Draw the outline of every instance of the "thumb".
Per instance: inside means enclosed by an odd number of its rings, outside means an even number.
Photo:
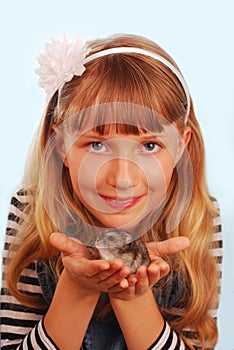
[[[183,236],[179,236],[181,237],[177,237],[171,238],[161,242],[151,242],[146,244],[149,251],[149,254],[155,256],[162,257],[167,254],[175,254],[188,248],[190,241],[187,237]]]
[[[64,234],[59,232],[55,232],[50,235],[50,241],[51,245],[60,251],[65,255],[70,255],[80,253],[84,254],[85,252],[87,255],[87,250],[83,244],[78,240],[70,237],[68,237]]]

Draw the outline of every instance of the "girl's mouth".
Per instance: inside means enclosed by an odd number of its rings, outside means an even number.
[[[129,197],[124,198],[122,197],[109,197],[102,195],[100,195],[100,196],[105,203],[106,204],[110,207],[115,210],[121,210],[130,208],[137,204],[143,196]]]

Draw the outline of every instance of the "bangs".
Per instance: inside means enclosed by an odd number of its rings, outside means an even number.
[[[111,132],[113,132],[117,134],[134,135],[139,135],[142,133],[146,133],[148,132],[144,129],[140,129],[136,126],[135,125],[127,124],[116,123],[114,124],[109,124],[99,125],[94,129],[97,134],[104,136],[102,135],[107,135]]]
[[[94,130],[101,135],[105,135],[114,130],[117,133],[138,135],[144,133],[162,133],[167,125],[171,125],[169,121],[154,111],[144,106],[130,103],[120,102],[113,102],[93,106],[80,111],[74,115],[64,120],[64,122],[59,125],[60,130],[63,130],[63,134],[73,135],[75,137],[81,134],[83,134],[91,130]]]

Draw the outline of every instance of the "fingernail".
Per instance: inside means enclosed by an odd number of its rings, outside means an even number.
[[[125,279],[120,282],[120,287],[123,288],[127,288],[128,286],[129,285],[127,280]]]

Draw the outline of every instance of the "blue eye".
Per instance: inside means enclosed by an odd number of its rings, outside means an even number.
[[[96,151],[100,151],[102,149],[103,145],[101,142],[92,142],[92,144],[91,144],[93,149]]]
[[[156,152],[160,149],[160,145],[155,142],[148,142],[142,145],[142,151],[146,153],[152,153]]]
[[[110,236],[108,237],[109,241],[114,241],[116,239],[112,236]]]
[[[152,142],[147,142],[149,143],[144,144],[145,149],[148,151],[153,151],[155,149],[156,145],[156,144]]]
[[[89,145],[89,147],[90,151],[98,153],[106,152],[107,150],[107,148],[103,142],[97,141],[93,141],[95,142],[91,142]]]

